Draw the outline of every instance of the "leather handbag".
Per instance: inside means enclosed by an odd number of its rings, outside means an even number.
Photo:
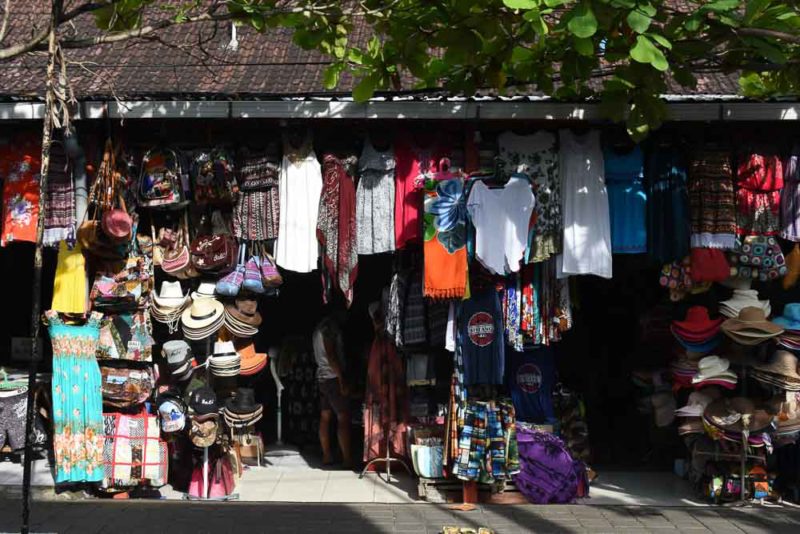
[[[192,242],[191,249],[192,264],[199,272],[210,274],[223,275],[232,271],[236,265],[239,248],[238,244],[232,236],[221,234],[219,235],[200,235]]]
[[[103,231],[112,241],[117,243],[130,241],[132,228],[133,223],[132,219],[127,210],[125,202],[122,194],[118,194],[118,206],[104,212],[101,221],[101,226]]]
[[[117,408],[130,408],[135,407],[143,403],[150,397],[155,386],[155,378],[151,367],[135,368],[126,368],[101,366],[102,383],[101,387],[104,404]]]

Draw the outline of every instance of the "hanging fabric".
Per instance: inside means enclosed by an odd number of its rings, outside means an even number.
[[[449,162],[440,162],[440,168],[446,168],[424,182],[424,293],[426,298],[441,299],[463,298],[467,288],[466,213],[466,204],[463,192],[463,179],[449,171]]]
[[[0,177],[3,181],[3,215],[2,234],[0,234],[0,247],[15,241],[35,242],[39,213],[41,150],[40,144],[31,140],[20,140],[0,149]]]
[[[395,251],[395,176],[396,162],[393,147],[379,152],[368,138],[358,161],[359,175],[356,197],[357,253],[362,255],[377,254]]]
[[[278,230],[278,239],[275,246],[275,259],[278,266],[300,273],[307,273],[317,269],[319,254],[316,232],[322,185],[321,167],[313,150],[311,137],[309,133],[300,147],[293,147],[287,139],[284,144],[284,154],[281,169],[279,193],[280,201],[280,215],[285,224],[280,224]]]
[[[57,141],[52,143],[50,153],[50,161],[46,201],[43,240],[43,246],[57,247],[61,241],[67,240],[75,242],[76,217],[75,190],[73,180],[72,169],[63,144]]]
[[[323,181],[317,226],[317,238],[322,249],[323,267],[328,276],[323,276],[324,299],[327,303],[332,289],[338,289],[343,293],[348,307],[353,303],[353,290],[358,270],[358,255],[356,251],[356,194],[353,176],[357,161],[355,156],[340,159],[332,154],[325,154],[323,164]]]

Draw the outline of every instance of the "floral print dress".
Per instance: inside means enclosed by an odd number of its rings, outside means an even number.
[[[104,445],[101,386],[101,375],[95,355],[98,347],[102,314],[93,312],[85,325],[66,325],[56,312],[50,309],[46,313],[53,350],[52,398],[53,406],[55,469],[55,483],[98,482],[103,479],[103,451]]]
[[[466,244],[466,205],[463,193],[464,187],[462,179],[447,172],[441,172],[426,180],[424,189],[424,294],[426,298],[441,299],[463,298],[466,293],[468,268]]]
[[[534,213],[535,223],[531,225],[531,232],[526,259],[527,263],[541,262],[561,252],[562,247],[563,225],[561,191],[561,181],[559,171],[559,155],[556,149],[556,138],[554,134],[542,131],[532,135],[519,135],[509,131],[503,133],[498,137],[499,159],[501,170],[506,176],[516,173],[523,173],[529,176],[532,182],[536,203]]]

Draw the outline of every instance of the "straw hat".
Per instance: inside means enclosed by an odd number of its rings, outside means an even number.
[[[216,294],[215,291],[216,283],[212,281],[201,281],[196,291],[192,292],[191,296],[194,301],[201,298],[215,298]]]
[[[784,332],[783,328],[767,320],[764,310],[760,308],[750,306],[742,309],[737,318],[724,321],[721,326],[721,331],[736,342],[745,345],[756,345],[762,342],[775,337]]]
[[[240,375],[249,376],[259,373],[266,365],[268,356],[264,353],[257,353],[253,341],[245,342],[240,341],[234,345],[241,358],[241,362]]]
[[[186,338],[192,340],[198,340],[209,336],[219,330],[223,323],[224,306],[220,302],[213,298],[201,298],[193,301],[192,306],[185,310],[181,317],[183,325],[183,331]]]
[[[771,308],[769,300],[759,300],[757,291],[749,288],[743,289],[735,289],[731,298],[720,302],[719,307],[720,314],[729,318],[737,318],[742,308],[751,307],[761,308],[764,312],[765,316],[771,315]]]
[[[747,430],[754,432],[766,429],[772,421],[773,417],[766,409],[757,406],[751,399],[743,397],[736,397],[729,399],[723,398],[714,401],[707,406],[704,413],[704,419],[713,426],[728,432],[741,433],[745,428],[745,419],[748,419]]]

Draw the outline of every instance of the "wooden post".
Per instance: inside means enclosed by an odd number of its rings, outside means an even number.
[[[35,402],[36,375],[38,370],[40,326],[42,270],[43,262],[43,236],[47,197],[47,186],[50,162],[50,149],[52,140],[53,118],[56,97],[54,86],[57,45],[56,30],[63,6],[62,0],[52,0],[51,6],[45,102],[42,136],[40,179],[39,185],[40,189],[32,287],[31,338],[31,358],[29,363],[26,420],[26,435],[23,472],[22,521],[20,530],[22,534],[28,534],[30,525],[32,458],[34,406]]]

